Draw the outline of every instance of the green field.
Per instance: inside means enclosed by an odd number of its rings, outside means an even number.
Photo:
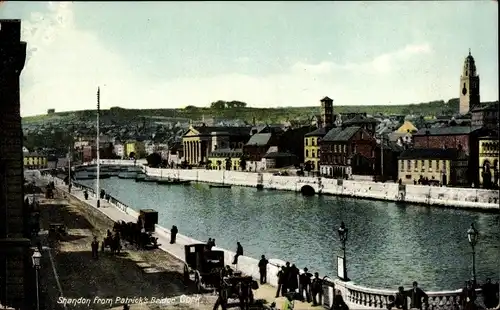
[[[319,107],[254,108],[250,107],[239,107],[220,109],[206,107],[206,108],[190,106],[182,109],[134,109],[112,108],[108,110],[101,110],[101,117],[104,119],[112,119],[116,121],[125,121],[145,117],[162,117],[185,118],[196,120],[200,120],[204,117],[207,118],[216,117],[228,119],[239,119],[251,123],[254,118],[258,122],[277,123],[288,120],[309,118],[320,113]],[[407,115],[414,114],[418,114],[426,116],[451,115],[458,112],[458,98],[454,98],[446,102],[442,100],[424,103],[404,105],[350,106],[334,106],[334,113],[365,112],[372,115],[381,113],[385,115],[398,114]],[[58,120],[64,121],[79,120],[89,120],[95,118],[96,110],[86,110],[82,111],[64,112],[47,115],[42,115],[27,117],[23,118],[23,123],[27,124],[31,123],[50,122]]]

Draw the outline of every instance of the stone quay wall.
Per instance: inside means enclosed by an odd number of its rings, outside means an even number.
[[[318,194],[325,194],[410,203],[430,205],[440,205],[450,207],[466,208],[482,210],[500,210],[499,203],[499,191],[468,188],[442,187],[417,185],[401,185],[394,183],[385,183],[366,181],[341,180],[318,177],[278,176],[268,173],[258,173],[235,171],[195,169],[190,170],[182,169],[160,169],[145,167],[146,173],[150,176],[166,178],[176,178],[198,182],[221,183],[234,185],[255,187],[260,186],[267,189],[285,190],[298,192],[308,185]]]

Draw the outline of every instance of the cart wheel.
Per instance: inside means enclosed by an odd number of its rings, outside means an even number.
[[[184,266],[183,277],[184,275],[184,285],[186,285],[186,287],[189,283],[190,277],[189,272],[189,268],[186,263]]]
[[[196,271],[195,274],[195,283],[197,290],[198,293],[201,293],[202,289],[200,276],[198,271]]]

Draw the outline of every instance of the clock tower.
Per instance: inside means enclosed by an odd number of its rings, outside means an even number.
[[[470,48],[469,53],[464,62],[463,70],[462,74],[460,78],[460,96],[459,111],[462,115],[466,114],[470,111],[480,106],[479,80],[479,76],[477,74],[475,62],[474,58],[471,55]]]

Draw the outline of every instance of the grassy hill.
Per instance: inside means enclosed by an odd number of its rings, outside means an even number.
[[[206,107],[199,107],[190,106],[180,109],[125,109],[117,107],[102,111],[102,118],[108,118],[125,121],[142,117],[164,117],[187,118],[195,120],[199,120],[203,117],[208,118],[213,117],[217,117],[229,119],[238,119],[250,122],[254,119],[258,122],[276,123],[291,119],[304,119],[320,113],[319,106],[311,107],[256,108],[248,107],[240,107],[221,109]],[[458,112],[458,98],[454,98],[446,102],[442,100],[424,103],[404,105],[342,106],[334,106],[334,113],[365,112],[372,115],[380,113],[387,115],[394,114],[401,114],[405,115],[414,114],[420,114],[426,116],[432,116],[446,114],[450,115]],[[22,118],[24,124],[30,123],[49,122],[59,120],[69,121],[74,120],[90,120],[95,118],[95,110],[82,110],[84,111],[61,112],[48,115],[41,115]]]

